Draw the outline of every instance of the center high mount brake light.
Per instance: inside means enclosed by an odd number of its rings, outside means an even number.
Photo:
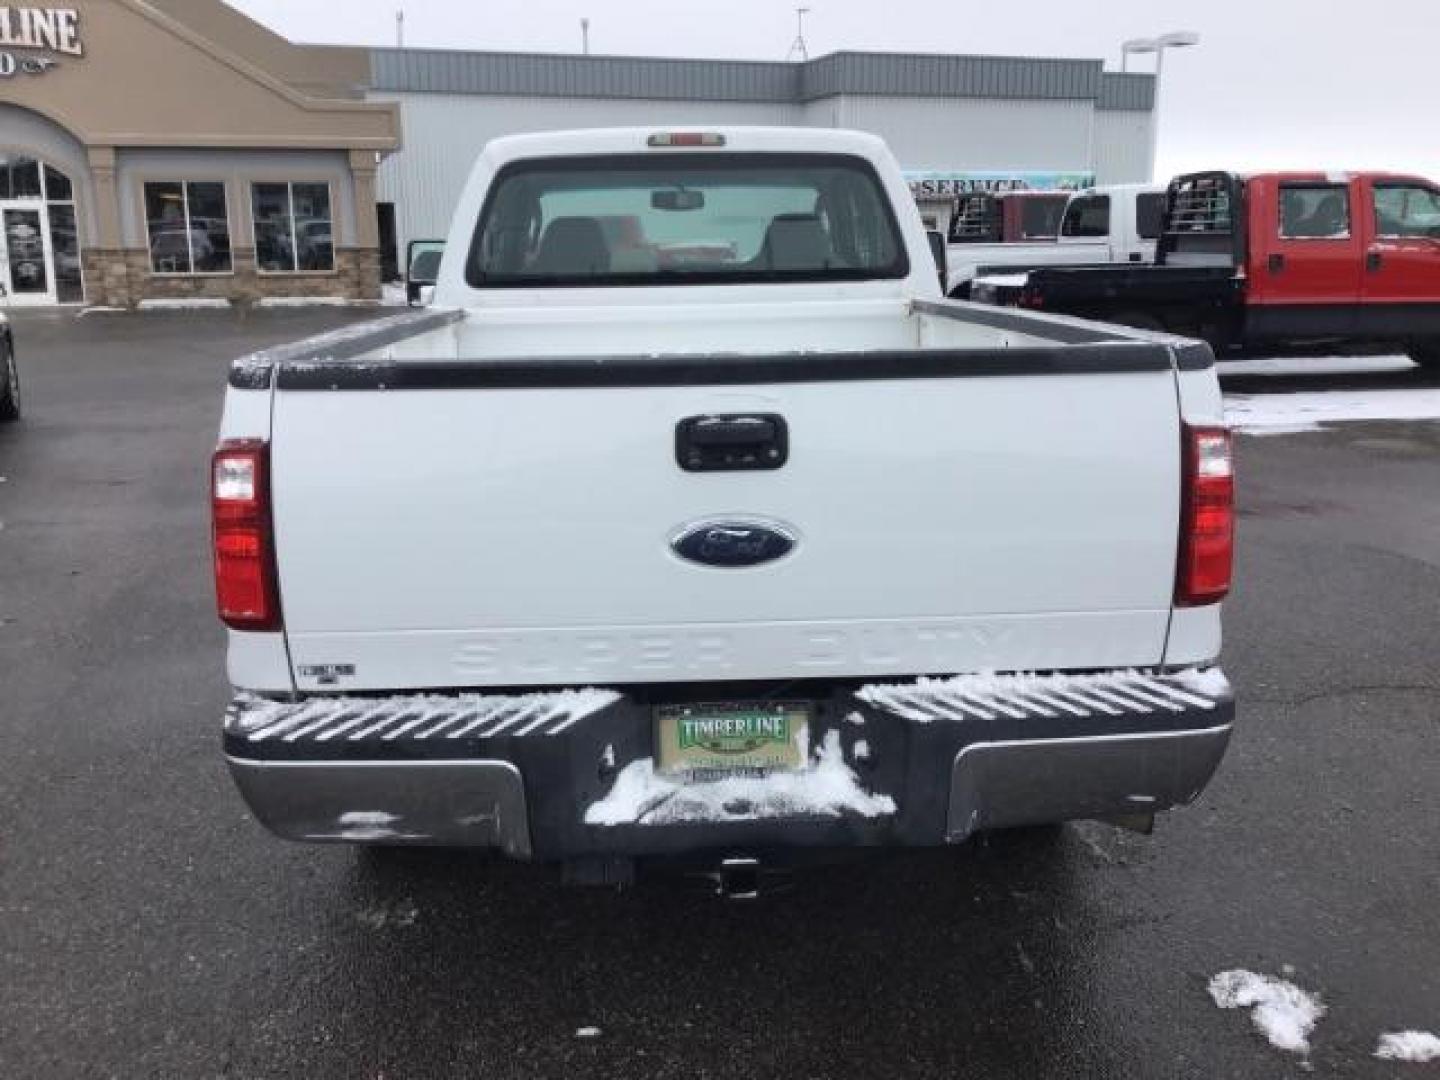
[[[661,132],[650,135],[647,142],[650,148],[710,147],[722,147],[726,145],[725,135],[718,133],[684,132]]]

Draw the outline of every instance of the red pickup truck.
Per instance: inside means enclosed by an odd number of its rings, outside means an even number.
[[[1203,338],[1218,351],[1302,352],[1319,348],[1350,353],[1399,348],[1426,366],[1440,364],[1440,186],[1419,177],[1374,173],[1270,173],[1245,176],[1212,172],[1180,176],[1170,184],[1156,264],[1044,269],[1030,272],[1025,285],[977,290],[975,298]]]

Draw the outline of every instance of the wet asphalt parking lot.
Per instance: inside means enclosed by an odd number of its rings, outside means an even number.
[[[668,878],[619,894],[561,891],[553,871],[460,853],[416,852],[378,861],[345,848],[289,846],[266,835],[246,814],[219,758],[218,719],[228,693],[209,577],[205,485],[227,359],[262,344],[292,339],[367,313],[294,311],[265,314],[25,315],[16,319],[28,418],[0,434],[0,1076],[11,1077],[496,1077],[1024,1077],[1421,1077],[1440,1068],[1374,1060],[1380,1032],[1440,1025],[1440,423],[1352,423],[1309,434],[1241,438],[1239,588],[1227,612],[1225,664],[1241,698],[1240,724],[1220,776],[1195,806],[1167,815],[1151,838],[1080,824],[1049,838],[996,837],[953,850],[889,855],[803,873],[792,892],[753,904],[719,904]],[[1289,977],[1327,1004],[1308,1060],[1270,1048],[1244,1013],[1216,1010],[1205,990],[1210,975],[1235,966]],[[1407,372],[1370,377],[1394,387],[1440,386],[1440,378]],[[1245,380],[1245,392],[1289,392],[1298,380]],[[1348,386],[1344,376],[1298,382],[1306,390]]]

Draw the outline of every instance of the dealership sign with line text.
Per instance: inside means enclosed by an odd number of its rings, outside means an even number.
[[[74,8],[55,8],[0,6],[0,79],[24,75],[42,75],[58,65],[60,56],[83,57],[78,14]]]

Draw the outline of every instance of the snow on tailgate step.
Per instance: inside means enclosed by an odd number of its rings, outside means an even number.
[[[316,743],[377,740],[383,742],[406,740],[482,739],[501,736],[559,735],[583,718],[619,700],[619,695],[611,691],[586,689],[514,696],[469,694],[456,696],[422,695],[372,699],[346,698],[313,698],[297,703],[276,702],[248,695],[237,696],[227,715],[226,731],[249,742]]]
[[[1009,719],[1083,717],[1129,713],[1182,713],[1191,709],[1212,710],[1231,693],[1229,683],[1218,669],[1189,670],[1163,675],[1126,671],[1079,675],[968,675],[942,679],[924,678],[910,683],[866,686],[857,695],[858,699],[918,722]]]

